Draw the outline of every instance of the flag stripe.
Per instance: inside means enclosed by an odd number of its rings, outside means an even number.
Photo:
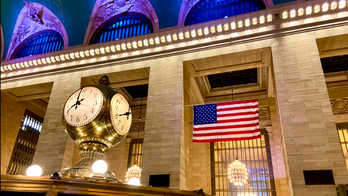
[[[240,113],[236,113],[230,114],[229,113],[225,114],[219,114],[218,117],[222,117],[235,116],[239,116],[240,118],[240,116],[243,117],[243,115],[256,114],[258,114],[258,110],[255,111],[242,113],[244,114],[241,116],[241,114]]]
[[[260,135],[259,133],[249,133],[245,134],[241,134],[235,135],[237,134],[223,135],[208,136],[196,137],[195,135],[194,139],[196,140],[211,139],[218,139],[235,138],[252,137]]]
[[[233,116],[219,117],[218,116],[217,121],[226,120],[239,119],[250,118],[257,117],[258,119],[258,114],[248,114],[250,115],[237,116]]]
[[[237,111],[242,110],[240,111],[247,110],[251,110],[255,111],[256,108],[257,110],[257,105],[256,107],[254,106],[245,106],[241,107],[243,106],[231,108],[220,108],[218,105],[217,110],[218,112],[229,111]],[[232,109],[234,110],[231,110]]]
[[[193,137],[193,142],[204,142],[227,141],[245,140],[252,139],[260,137],[259,125],[258,112],[258,100],[246,100],[244,101],[225,102],[223,103],[211,104],[196,106],[194,106],[194,114]]]
[[[259,130],[259,126],[255,126],[253,127],[247,127],[235,128],[226,130],[224,129],[217,129],[203,130],[199,130],[195,131],[194,129],[193,133],[195,134],[208,133],[219,132],[223,132],[230,131],[228,132],[239,131],[255,130]]]
[[[200,133],[202,134],[196,133],[195,136],[197,137],[210,136],[225,135],[240,134],[245,134],[258,133],[259,131],[259,129],[255,129],[257,130],[240,131],[235,131],[221,132],[205,133]]]
[[[219,120],[216,122],[221,123],[225,123],[236,122],[240,122],[241,120],[246,121],[251,121],[255,122],[253,121],[258,120],[258,116],[256,117],[247,118],[237,119],[229,119]]]
[[[254,126],[259,125],[258,120],[253,120],[255,121],[246,121],[236,122],[226,123],[212,124],[198,125],[194,125],[193,129],[195,130],[206,129],[218,128],[219,129],[224,129],[224,127],[230,128],[241,127]]]
[[[256,139],[261,137],[261,135],[257,135],[259,136],[248,137],[232,138],[225,138],[213,139],[209,139],[205,138],[200,140],[195,138],[193,138],[193,142],[217,142],[232,141],[236,141],[247,140]]]

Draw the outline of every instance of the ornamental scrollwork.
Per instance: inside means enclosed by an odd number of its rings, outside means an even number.
[[[332,110],[334,114],[337,114],[348,113],[348,98],[337,98],[335,99],[330,99]]]
[[[269,119],[270,117],[269,118],[269,113],[268,108],[259,108],[259,119]]]

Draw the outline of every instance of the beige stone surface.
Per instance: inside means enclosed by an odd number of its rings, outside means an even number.
[[[124,140],[117,145],[107,151],[105,160],[108,165],[108,170],[114,172],[117,178],[125,182],[125,177],[127,170],[129,148],[131,139],[129,138],[125,138]]]
[[[21,123],[25,110],[26,109],[22,105],[5,95],[6,94],[1,93],[1,174],[6,174],[7,169],[17,137]]]
[[[182,147],[182,135],[184,130],[182,121],[183,99],[183,66],[181,62],[176,64],[153,64],[150,68],[149,86],[147,104],[144,142],[143,159],[142,165],[143,171],[141,179],[141,183],[148,186],[149,180],[149,175],[158,174],[170,174],[170,188],[180,189],[184,190],[187,189],[185,182],[186,176],[185,159],[187,159],[187,154]]]
[[[272,123],[272,127],[266,127],[267,132],[268,131],[270,146],[272,161],[273,170],[275,186],[277,195],[287,196],[291,194],[290,193],[289,187],[284,158],[284,154],[283,150],[284,148],[284,144],[282,138],[283,138],[279,124],[278,114],[277,113],[276,106],[272,104],[270,107],[270,114]]]
[[[340,146],[333,116],[331,109],[329,98],[324,76],[322,69],[315,39],[309,35],[303,34],[302,35],[290,36],[277,39],[272,46],[273,65],[276,90],[276,97],[285,148],[286,162],[290,188],[294,195],[323,195],[335,195],[335,186],[306,186],[304,179],[303,170],[332,170],[336,184],[346,183],[348,178]]]
[[[71,94],[80,87],[80,78],[75,79],[59,80],[54,82],[50,98],[42,127],[42,129],[32,164],[37,164],[41,166],[43,171],[43,175],[49,175],[55,172],[59,172],[61,169],[72,165],[73,156],[74,148],[74,143],[64,130],[66,130],[62,124],[62,115],[64,103]]]

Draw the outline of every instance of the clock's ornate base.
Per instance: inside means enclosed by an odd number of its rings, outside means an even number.
[[[79,149],[82,150],[78,153],[81,157],[79,161],[73,166],[68,168],[66,168],[60,171],[59,174],[62,178],[70,178],[91,179],[109,181],[120,182],[112,171],[107,171],[103,174],[94,174],[92,170],[92,166],[95,161],[100,160],[105,158],[107,150],[107,148],[105,145],[96,143],[88,142],[79,145]]]
[[[107,171],[103,174],[94,175],[92,170],[90,166],[90,168],[84,167],[86,168],[76,168],[72,167],[70,168],[66,168],[61,171],[59,173],[62,178],[67,178],[84,179],[102,181],[121,182],[123,181],[118,180],[118,179],[113,172],[109,171]]]

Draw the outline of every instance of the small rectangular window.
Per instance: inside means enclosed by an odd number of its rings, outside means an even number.
[[[318,185],[331,184],[335,184],[333,175],[332,170],[304,170],[303,173],[304,173],[305,183],[307,185]]]
[[[149,180],[149,186],[156,187],[169,187],[170,185],[170,174],[163,174],[159,175],[150,175]]]

